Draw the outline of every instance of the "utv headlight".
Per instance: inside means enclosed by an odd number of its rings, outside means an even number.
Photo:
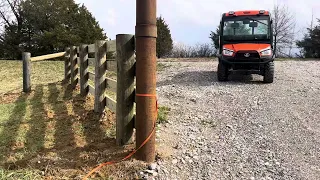
[[[223,55],[228,56],[232,56],[234,52],[233,50],[227,49],[223,49]]]
[[[272,50],[270,49],[267,49],[263,50],[260,52],[262,56],[271,56],[272,54]]]

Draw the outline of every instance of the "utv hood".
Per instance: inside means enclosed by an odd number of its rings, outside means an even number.
[[[254,50],[260,52],[262,50],[269,48],[271,48],[270,44],[263,44],[247,43],[243,43],[239,44],[228,44],[223,46],[224,48],[232,50],[235,52],[240,51],[247,51]]]

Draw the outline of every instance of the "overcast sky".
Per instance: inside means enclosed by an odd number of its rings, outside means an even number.
[[[157,16],[162,15],[169,25],[173,39],[178,42],[189,44],[201,43],[206,42],[210,42],[209,35],[211,30],[215,30],[220,20],[222,13],[234,10],[242,10],[259,9],[272,10],[274,3],[284,3],[288,5],[290,9],[294,14],[297,22],[297,29],[304,29],[310,25],[313,10],[315,18],[320,18],[320,0],[268,0],[264,1],[260,0],[157,0]],[[134,34],[136,11],[135,13],[136,5],[135,7],[136,0],[74,0],[78,3],[84,3],[87,8],[91,11],[107,34],[111,39],[115,39],[115,35],[125,33],[130,34]]]

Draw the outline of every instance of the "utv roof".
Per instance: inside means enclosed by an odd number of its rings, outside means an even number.
[[[256,15],[267,15],[267,16],[269,15],[269,11],[261,10],[246,10],[242,11],[230,11],[226,13],[222,14],[225,16],[241,16]]]

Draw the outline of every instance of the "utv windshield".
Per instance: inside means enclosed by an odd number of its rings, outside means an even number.
[[[270,39],[270,30],[269,32],[270,25],[268,17],[264,16],[255,17],[249,16],[247,17],[233,17],[225,20],[223,26],[223,36],[225,40],[229,41],[236,40],[234,41],[245,40],[266,40]]]

